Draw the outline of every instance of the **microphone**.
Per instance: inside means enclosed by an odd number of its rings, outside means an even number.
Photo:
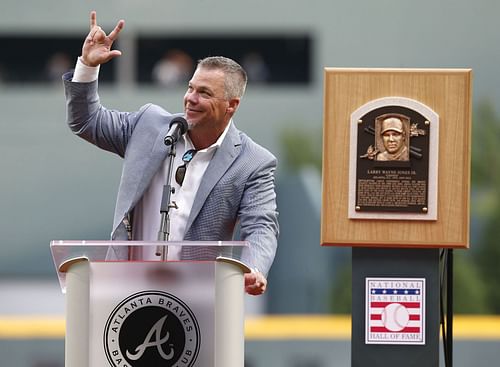
[[[188,123],[183,117],[177,116],[172,119],[169,125],[169,129],[164,139],[164,144],[168,146],[175,144],[181,135],[182,136],[188,129]]]

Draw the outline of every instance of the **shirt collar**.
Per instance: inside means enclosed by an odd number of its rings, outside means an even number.
[[[231,119],[222,133],[216,141],[215,143],[204,149],[199,150],[198,152],[205,152],[210,151],[219,147],[220,147],[223,141],[226,136],[231,124],[233,123],[233,120]],[[187,133],[183,135],[183,136],[185,144],[185,150],[194,149],[194,146],[188,134]]]

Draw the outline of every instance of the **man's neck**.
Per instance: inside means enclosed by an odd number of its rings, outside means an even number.
[[[218,138],[221,135],[213,137],[201,134],[197,134],[191,131],[189,131],[189,136],[193,144],[193,145],[196,150],[201,150],[207,148],[216,142]]]
[[[219,139],[224,138],[220,136],[224,135],[225,136],[230,124],[231,124],[231,120],[229,120],[225,127],[222,131],[215,131],[212,129],[205,129],[195,128],[188,130],[188,134],[191,141],[193,145],[196,150],[200,150],[205,149],[217,143]]]

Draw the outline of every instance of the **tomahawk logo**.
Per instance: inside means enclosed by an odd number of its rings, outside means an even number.
[[[200,330],[196,319],[193,313],[183,301],[173,295],[159,291],[146,291],[134,294],[125,299],[112,311],[105,326],[104,339],[104,346],[107,358],[112,367],[142,367],[159,365],[167,367],[183,366],[192,367],[198,355],[200,344]]]

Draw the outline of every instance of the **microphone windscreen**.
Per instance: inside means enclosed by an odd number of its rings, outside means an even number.
[[[186,120],[186,119],[181,116],[175,116],[171,121],[169,125],[170,129],[174,124],[179,124],[180,130],[180,134],[183,135],[188,129],[188,124]]]

